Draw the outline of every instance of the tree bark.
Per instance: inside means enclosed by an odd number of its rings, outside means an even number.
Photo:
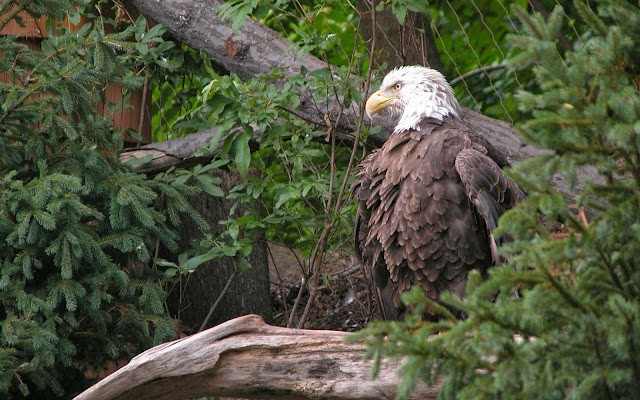
[[[387,7],[381,11],[376,11],[376,30],[372,26],[372,5],[370,0],[358,0],[358,9],[361,14],[359,30],[370,52],[373,35],[375,35],[376,53],[380,55],[374,58],[374,66],[377,68],[387,61],[389,68],[408,65],[422,65],[435,69],[448,76],[434,40],[429,21],[423,14],[408,11],[404,23],[400,24],[391,9]]]
[[[182,326],[188,327],[189,332],[198,332],[203,322],[206,329],[233,318],[251,313],[258,314],[268,322],[272,321],[272,307],[270,289],[268,261],[268,252],[266,239],[262,233],[252,245],[252,252],[246,257],[254,270],[250,272],[239,271],[232,257],[221,257],[201,265],[174,287],[167,300],[171,316],[181,321]],[[220,235],[227,228],[218,222],[234,217],[230,212],[234,202],[225,198],[210,196],[205,192],[190,199],[190,203],[200,212],[211,227],[211,233],[215,236]],[[199,229],[188,221],[184,221],[179,228],[180,242],[180,253],[190,248],[190,241],[199,238]],[[237,170],[213,172],[222,179],[221,189],[226,193],[242,181],[242,177]],[[235,216],[242,216],[245,211],[244,205],[236,205]],[[205,322],[210,311],[220,296],[214,311]],[[254,207],[260,207],[258,200]]]
[[[365,346],[361,344],[351,344],[343,342],[346,332],[290,329],[266,325],[259,316],[249,315],[238,318],[192,336],[156,346],[133,358],[130,363],[77,396],[74,400],[147,399],[183,399],[210,396],[226,396],[268,399],[390,399],[396,397],[399,379],[395,373],[400,361],[385,361],[381,366],[379,376],[374,380],[369,380],[370,362],[363,361]],[[427,400],[436,399],[440,385],[429,387],[419,383],[410,398]]]
[[[222,2],[214,0],[135,0],[134,4],[141,13],[157,22],[164,24],[175,37],[192,48],[204,51],[212,60],[229,71],[234,72],[240,79],[247,80],[258,74],[267,73],[274,67],[283,68],[286,75],[299,74],[302,64],[310,70],[326,67],[325,63],[308,54],[298,59],[296,50],[290,47],[292,43],[274,31],[248,17],[245,25],[235,33],[231,26],[217,16],[217,11]]]

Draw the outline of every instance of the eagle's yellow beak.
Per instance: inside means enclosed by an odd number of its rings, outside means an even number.
[[[370,119],[372,118],[372,115],[377,113],[384,109],[390,101],[397,99],[394,95],[390,97],[385,95],[381,90],[378,90],[369,97],[366,103],[365,108],[367,114]]]

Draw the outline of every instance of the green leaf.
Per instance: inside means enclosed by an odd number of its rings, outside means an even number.
[[[229,160],[219,159],[218,160],[214,160],[209,164],[212,169],[217,169],[229,163]]]
[[[57,29],[57,23],[54,17],[47,17],[45,23],[45,30],[47,34],[50,38],[57,36],[56,27]]]
[[[175,43],[171,41],[163,41],[161,44],[156,47],[156,51],[159,52],[164,52],[169,50],[175,47]],[[180,55],[183,60],[184,58],[184,57],[181,53]]]
[[[246,130],[239,135],[234,142],[233,148],[234,150],[234,161],[239,171],[243,176],[247,177],[251,158],[251,154],[249,146],[249,141],[253,136]]]
[[[221,151],[221,156],[223,156],[229,154],[233,148],[234,147],[236,138],[234,138],[234,136],[230,134],[225,139],[222,146]]]
[[[143,138],[136,130],[132,129],[128,129],[127,128],[126,133],[134,139],[140,142],[143,142],[144,139]]]
[[[222,189],[218,186],[214,184],[217,177],[205,173],[196,176],[196,179],[200,187],[207,193],[213,196],[218,197],[224,197],[224,193]]]
[[[161,41],[163,40],[159,37],[166,31],[166,27],[164,25],[160,24],[156,24],[143,35],[142,42],[146,43],[152,41]]]
[[[135,49],[142,55],[143,55],[147,54],[149,50],[149,46],[147,44],[143,43],[139,43],[135,45]]]
[[[237,13],[233,20],[232,24],[232,28],[234,32],[238,32],[241,27],[246,23],[246,20],[248,15],[252,10],[251,4],[247,4],[239,8]]]
[[[253,267],[251,265],[246,259],[246,258],[239,256],[237,256],[233,258],[236,264],[236,265],[240,271],[244,272],[249,273],[253,271]]]
[[[236,239],[238,236],[240,232],[239,226],[235,221],[231,221],[233,222],[227,225],[227,233],[232,239]]]
[[[392,10],[399,24],[404,24],[404,22],[406,18],[407,8],[404,4],[400,4],[396,2],[392,2]]]
[[[237,253],[237,248],[234,246],[223,246],[222,249],[224,255],[227,256],[235,256]]]
[[[68,14],[69,21],[74,25],[78,25],[80,23],[81,17],[80,13],[76,12],[78,11],[73,11]]]
[[[164,273],[165,277],[170,278],[174,277],[177,274],[178,270],[177,268],[171,268],[164,271]]]
[[[183,185],[191,178],[192,174],[188,170],[184,170],[185,172],[181,174],[176,175],[172,180],[171,184],[174,186],[179,185]]]
[[[195,256],[188,259],[184,262],[180,264],[180,268],[184,274],[185,273],[191,272],[199,266],[211,260],[216,257],[216,252],[209,252],[204,254]]]
[[[170,58],[169,65],[170,69],[174,70],[180,68],[184,63],[184,55],[182,54],[178,54]]]
[[[135,40],[139,42],[141,41],[143,36],[146,29],[146,19],[141,14],[137,19],[134,26],[134,34]]]

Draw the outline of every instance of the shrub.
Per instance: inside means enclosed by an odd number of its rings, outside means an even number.
[[[81,2],[66,1],[10,1],[3,4],[1,27],[16,15],[8,10],[24,11],[35,18],[46,15],[49,38],[42,41],[42,51],[30,50],[13,36],[0,37],[0,72],[9,77],[9,82],[0,84],[0,389],[1,397],[20,394],[43,398],[71,395],[87,386],[86,378],[103,369],[107,361],[126,359],[146,348],[175,337],[175,327],[164,311],[162,277],[151,262],[151,254],[160,244],[176,250],[176,234],[170,226],[178,225],[180,213],[188,213],[203,224],[183,196],[194,192],[194,188],[166,179],[152,180],[132,172],[118,160],[123,144],[123,134],[96,112],[96,105],[104,101],[104,88],[107,83],[131,90],[139,87],[141,79],[123,65],[134,56],[132,43],[127,41],[134,28],[106,35],[99,23],[85,25],[72,33],[61,27],[56,35],[53,17],[60,19]]]

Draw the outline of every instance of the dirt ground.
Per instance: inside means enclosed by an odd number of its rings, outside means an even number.
[[[325,329],[347,331],[356,331],[363,328],[373,318],[380,318],[375,301],[370,292],[363,270],[352,255],[347,253],[337,252],[327,256],[322,268],[322,277],[321,288],[310,311],[309,317],[304,327],[310,329]],[[274,308],[274,324],[281,326],[286,326],[289,315],[301,286],[303,274],[300,265],[303,257],[296,257],[291,250],[281,246],[270,244],[270,265],[271,291]],[[294,327],[299,320],[310,294],[305,290],[301,299],[294,321]]]

